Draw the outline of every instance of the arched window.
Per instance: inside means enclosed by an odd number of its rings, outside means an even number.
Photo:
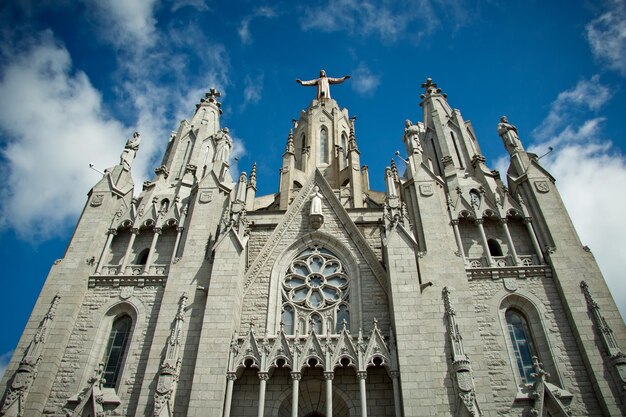
[[[329,144],[328,139],[328,132],[327,127],[323,126],[320,130],[319,136],[319,140],[318,159],[319,163],[328,163]]]
[[[136,260],[135,265],[145,265],[147,262],[148,257],[149,253],[149,248],[145,248],[147,249],[143,249],[137,256]]]
[[[317,334],[322,334],[323,332],[323,324],[322,319],[319,314],[315,313],[314,312],[311,316],[310,321],[310,325],[313,331]]]
[[[104,387],[115,388],[122,372],[122,366],[126,353],[132,327],[132,318],[125,314],[115,319],[112,326],[104,357],[104,371],[103,375],[105,380]]]
[[[283,311],[281,316],[281,320],[283,325],[284,333],[290,335],[294,335],[295,314],[294,310],[292,306],[287,304],[283,307]]]
[[[533,364],[533,357],[536,353],[531,337],[528,324],[526,319],[519,311],[512,309],[508,309],[505,314],[508,331],[515,359],[522,382],[526,384],[535,381],[531,375],[534,371]]]
[[[349,290],[349,278],[344,269],[341,261],[330,251],[320,246],[314,245],[297,255],[290,264],[281,284],[282,289],[283,311],[281,318],[284,324],[286,334],[287,311],[295,313],[289,317],[297,317],[300,323],[303,318],[307,318],[309,327],[319,334],[323,332],[323,322],[322,317],[333,317],[334,322],[327,323],[327,331],[331,332],[340,329],[337,321],[345,319],[349,323],[349,306],[348,302]]]
[[[491,256],[503,256],[503,253],[499,243],[494,239],[488,239],[487,243],[488,245],[489,251]]]
[[[164,215],[169,209],[169,200],[166,198],[162,200],[160,204],[160,208],[159,212]]]
[[[343,153],[339,155],[340,165],[341,170],[347,166],[347,160],[348,152],[347,145],[348,141],[345,132],[343,132],[341,136],[341,143],[340,145],[343,151]]]
[[[339,333],[342,331],[344,322],[345,320],[346,329],[348,329],[349,331],[350,325],[350,318],[348,306],[345,304],[341,304],[343,305],[340,305],[337,311],[337,319],[336,332]]]
[[[304,133],[300,135],[298,141],[296,145],[295,168],[303,171],[304,166],[303,162],[305,153],[307,152],[306,147],[307,149],[306,137]]]

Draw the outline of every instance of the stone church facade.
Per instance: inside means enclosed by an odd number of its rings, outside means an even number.
[[[170,140],[161,165],[139,195],[133,195],[132,162],[139,147],[139,134],[128,141],[118,165],[108,169],[91,191],[64,257],[54,264],[2,382],[1,416],[187,416],[191,417],[540,416],[616,416],[626,414],[626,328],[591,252],[580,243],[551,175],[540,164],[537,155],[526,152],[515,127],[502,117],[497,130],[511,158],[506,187],[497,171],[488,169],[471,125],[429,78],[422,86],[420,123],[407,120],[402,138],[406,151],[384,171],[385,191],[370,190],[368,169],[361,160],[354,118],[331,97],[329,87],[346,79],[321,77],[301,84],[317,86],[316,98],[299,115],[287,137],[277,193],[258,196],[256,167],[232,180],[228,164],[232,142],[227,128],[220,126],[220,94],[213,89],[200,101],[190,121],[183,121]]]

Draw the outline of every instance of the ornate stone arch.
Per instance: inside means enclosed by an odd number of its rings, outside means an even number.
[[[348,417],[357,417],[360,406],[354,402],[347,393],[336,385],[333,385],[333,415],[344,415]],[[265,415],[269,416],[286,417],[291,417],[291,399],[292,393],[291,389],[286,389],[271,403],[268,402],[265,407]],[[310,389],[312,390],[321,389],[322,394],[324,391],[323,380],[307,379],[300,382],[300,390],[305,390]],[[306,404],[300,410],[307,415],[315,410],[309,410],[310,404]],[[323,409],[325,403],[319,404],[319,406]],[[312,387],[315,383],[319,387]],[[346,410],[349,414],[343,414]],[[323,394],[320,399],[324,400]]]
[[[492,312],[499,320],[512,374],[518,387],[523,385],[512,349],[512,344],[507,327],[507,323],[505,315],[508,309],[513,309],[523,314],[526,318],[539,360],[543,363],[544,367],[551,375],[550,380],[557,385],[562,386],[562,378],[547,330],[547,324],[544,319],[547,314],[546,308],[540,300],[533,294],[523,289],[518,289],[512,293],[506,290],[502,290],[495,294],[492,300]]]
[[[315,244],[325,248],[334,253],[341,262],[350,278],[350,316],[355,328],[362,327],[362,304],[360,274],[359,265],[356,258],[349,248],[332,235],[320,231],[316,231],[301,237],[290,245],[278,255],[271,271],[270,279],[269,298],[266,325],[266,333],[271,334],[276,334],[280,323],[282,300],[282,295],[280,287],[282,281],[292,260],[303,250]]]

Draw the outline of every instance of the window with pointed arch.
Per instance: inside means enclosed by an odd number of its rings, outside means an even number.
[[[508,309],[505,314],[506,322],[512,349],[521,380],[525,384],[533,383],[535,379],[531,376],[534,371],[533,364],[533,356],[536,356],[536,352],[527,321],[525,316],[520,312],[514,309]]]
[[[294,335],[297,329],[300,334],[313,330],[317,334],[329,333],[333,334],[341,332],[344,326],[349,330],[350,322],[349,290],[350,280],[340,259],[331,251],[321,246],[315,245],[302,251],[291,261],[283,278],[281,286],[282,296],[282,307],[281,320],[284,332],[289,335]]]
[[[104,366],[103,376],[105,380],[104,387],[109,388],[115,388],[119,381],[123,368],[123,363],[126,355],[132,328],[132,320],[130,316],[126,314],[122,314],[113,321],[106,349],[103,360]]]
[[[318,149],[319,157],[319,163],[329,163],[329,146],[328,129],[323,125],[320,130],[319,137],[319,151]]]

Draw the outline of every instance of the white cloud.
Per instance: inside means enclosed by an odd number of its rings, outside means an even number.
[[[9,362],[13,354],[13,351],[9,351],[0,355],[0,380],[2,380]]]
[[[586,25],[586,34],[593,53],[596,59],[610,68],[617,71],[626,77],[626,3],[622,0],[607,0],[608,10],[603,14]]]
[[[300,23],[303,30],[317,30],[325,32],[346,31],[353,34],[380,36],[383,40],[392,41],[405,36],[418,38],[441,26],[442,19],[452,29],[465,24],[469,17],[469,13],[466,9],[462,0],[430,0],[383,2],[376,2],[372,0],[329,0],[324,4],[306,8]]]
[[[369,68],[365,64],[360,64],[353,72],[351,77],[352,87],[354,91],[360,94],[365,95],[372,95],[376,90],[380,82],[380,76],[373,74]]]
[[[626,246],[619,244],[626,234],[626,224],[623,220],[622,208],[626,203],[626,195],[622,192],[626,183],[626,158],[613,146],[612,142],[602,136],[602,125],[605,118],[596,114],[610,98],[609,88],[596,77],[579,82],[573,89],[562,92],[553,103],[546,118],[533,134],[537,141],[527,150],[540,154],[545,153],[549,145],[555,150],[540,160],[557,180],[557,186],[583,244],[591,247],[623,317],[626,317],[626,283],[623,279],[623,266],[626,261]]]
[[[253,40],[250,31],[250,25],[253,20],[259,18],[264,18],[268,19],[273,18],[277,16],[277,14],[273,8],[266,6],[258,8],[251,14],[243,18],[239,26],[238,30],[238,34],[242,43],[246,44],[250,44]]]
[[[155,8],[157,4],[157,0],[135,0],[131,1],[125,0],[83,0],[95,15],[100,24],[100,33],[111,43],[118,46],[126,46],[135,48],[148,46],[153,44],[155,40],[156,28],[156,20],[154,16]]]
[[[598,75],[594,75],[590,80],[580,80],[574,88],[562,92],[558,95],[556,100],[552,102],[548,115],[541,124],[537,128],[533,130],[532,135],[541,140],[555,140],[559,138],[554,136],[557,130],[563,129],[564,125],[571,117],[576,115],[581,110],[597,111],[607,102],[611,99],[611,92],[608,87],[600,83]]]
[[[46,34],[40,43],[11,58],[3,69],[0,84],[0,129],[7,145],[2,149],[3,163],[2,168],[7,184],[0,193],[2,197],[1,225],[12,227],[22,238],[48,237],[65,231],[68,219],[73,219],[79,212],[85,201],[86,193],[99,178],[98,174],[89,170],[88,163],[92,162],[101,169],[118,163],[125,139],[131,131],[109,116],[102,107],[102,96],[91,84],[87,76],[80,71],[72,72],[71,59],[67,50],[53,41],[51,35]]]
[[[244,80],[245,85],[244,92],[244,106],[248,104],[255,104],[259,102],[262,98],[263,86],[264,75],[262,73],[253,78],[249,75],[246,76]]]
[[[172,7],[172,11],[174,12],[185,7],[190,7],[195,9],[198,11],[206,11],[211,10],[204,0],[174,0]]]

